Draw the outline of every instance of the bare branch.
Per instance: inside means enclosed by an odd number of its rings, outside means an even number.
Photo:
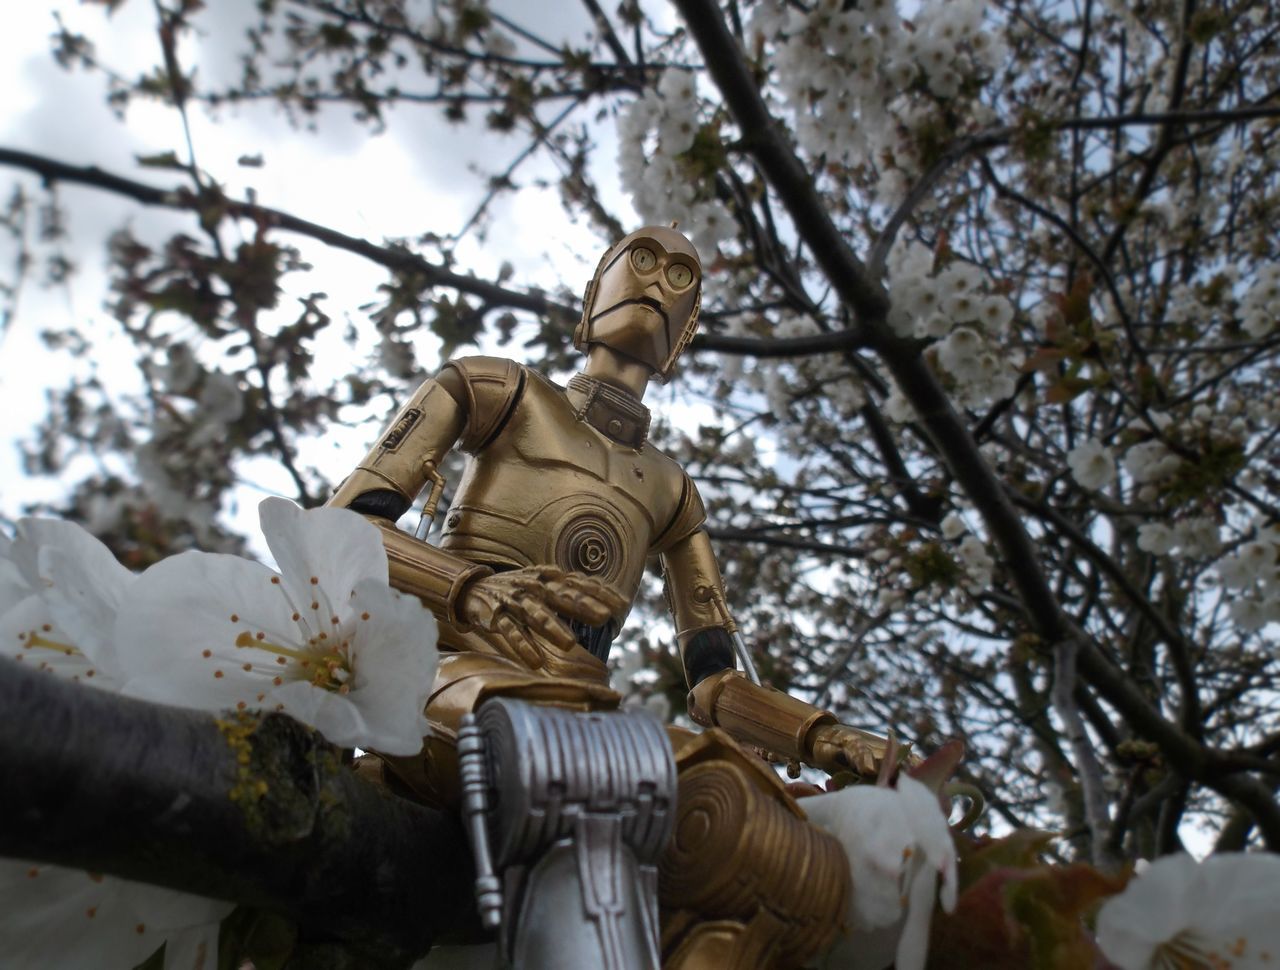
[[[6,767],[6,796],[0,800],[0,852],[7,856],[82,868],[274,910],[294,919],[319,938],[347,940],[382,952],[392,964],[406,964],[426,951],[437,933],[471,919],[470,860],[458,820],[375,788],[340,764],[339,753],[315,734],[283,715],[218,719],[212,715],[151,704],[68,682],[0,657],[0,747]]]

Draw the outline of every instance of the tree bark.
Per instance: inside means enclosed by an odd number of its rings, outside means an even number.
[[[375,788],[340,763],[340,752],[306,727],[283,715],[215,715],[152,704],[65,681],[0,657],[0,754],[6,766],[5,795],[0,801],[0,855],[87,869],[272,910],[297,921],[302,938],[349,942],[383,965],[404,965],[428,950],[437,934],[473,923],[471,855],[458,819]]]

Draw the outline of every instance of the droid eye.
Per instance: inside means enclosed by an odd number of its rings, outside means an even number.
[[[682,289],[686,287],[692,282],[693,276],[691,269],[683,264],[676,263],[667,268],[667,277],[672,286]]]
[[[657,262],[657,258],[655,254],[650,248],[639,246],[632,250],[631,255],[631,260],[633,265],[638,271],[645,272],[652,270],[655,266]]]

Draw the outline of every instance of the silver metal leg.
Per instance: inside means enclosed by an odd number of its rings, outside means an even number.
[[[582,714],[496,697],[466,719],[459,741],[465,812],[476,855],[478,902],[487,925],[500,918],[500,947],[508,964],[521,970],[585,967],[624,970],[658,967],[657,864],[675,819],[676,772],[665,730],[656,719],[639,710]]]

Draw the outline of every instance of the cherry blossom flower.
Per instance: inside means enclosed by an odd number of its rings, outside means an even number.
[[[1157,439],[1133,445],[1126,453],[1123,460],[1124,467],[1136,483],[1142,484],[1162,480],[1172,474],[1181,465],[1182,460]]]
[[[428,729],[423,713],[437,664],[435,621],[417,600],[389,589],[387,558],[377,529],[354,513],[339,509],[302,510],[285,500],[269,498],[260,505],[261,528],[281,572],[235,556],[190,552],[156,563],[141,577],[122,606],[114,629],[119,651],[131,673],[126,692],[151,699],[205,709],[271,709],[282,711],[316,728],[336,745],[364,747],[399,755],[416,754]]]
[[[1138,529],[1137,545],[1140,550],[1157,555],[1163,555],[1169,553],[1175,546],[1175,534],[1167,524],[1156,522],[1142,524]]]
[[[1073,477],[1081,487],[1094,490],[1104,487],[1115,479],[1116,471],[1116,464],[1114,456],[1110,449],[1095,439],[1088,439],[1068,452],[1067,461]]]
[[[15,860],[1,860],[0,865],[0,947],[6,967],[27,970],[60,967],[101,967],[127,969],[143,962],[163,944],[165,948],[164,965],[167,970],[215,970],[220,922],[233,908],[233,904],[94,873]]]
[[[941,531],[944,537],[949,540],[954,540],[965,534],[969,530],[963,519],[957,512],[952,512],[944,517],[940,525]]]
[[[1260,970],[1280,964],[1280,921],[1276,920],[1276,887],[1280,885],[1280,857],[1269,854],[1229,853],[1211,856],[1201,863],[1184,853],[1157,859],[1122,892],[1102,906],[1097,923],[1097,940],[1105,956],[1123,970],[1160,970],[1167,967],[1211,967],[1226,970]]]
[[[0,654],[56,674],[108,689],[118,687],[123,678],[109,634],[119,601],[134,578],[97,539],[73,523],[49,519],[20,519],[14,540],[0,537]]]
[[[822,966],[844,970],[881,970],[893,963],[898,970],[919,970],[925,964],[932,911],[939,894],[945,912],[954,909],[957,893],[956,851],[937,798],[923,783],[902,775],[896,787],[854,786],[804,799],[803,806],[809,819],[835,836],[848,854],[854,886],[847,921],[851,932],[831,950]]]
[[[0,861],[0,948],[6,967],[26,968],[101,966],[128,968],[137,965],[165,944],[165,967],[186,970],[214,970],[220,921],[233,907],[220,901],[77,870],[23,861],[5,860]],[[0,536],[0,652],[25,665],[105,690],[118,691],[126,678],[110,634],[119,605],[137,580],[99,541],[75,524],[49,519],[22,519],[14,541]]]
[[[977,536],[967,535],[961,540],[957,549],[957,555],[969,578],[971,586],[980,589],[991,586],[995,563],[987,551],[984,543]]]

